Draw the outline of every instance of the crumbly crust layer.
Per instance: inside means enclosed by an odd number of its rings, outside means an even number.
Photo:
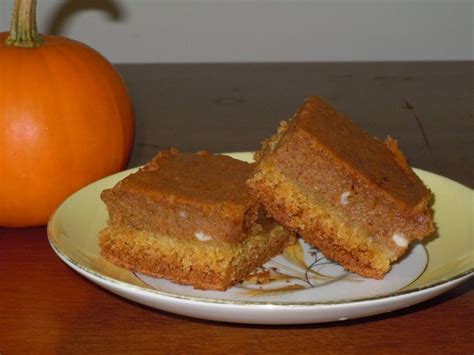
[[[375,239],[369,237],[365,232],[345,223],[334,215],[329,214],[325,208],[316,202],[293,181],[269,166],[263,165],[251,180],[252,186],[258,190],[258,196],[275,220],[301,235],[307,242],[317,247],[329,258],[335,260],[347,269],[364,276],[379,279],[389,270],[390,264],[402,250],[389,250]]]
[[[235,284],[248,278],[255,269],[282,252],[287,245],[294,243],[296,239],[293,233],[278,225],[272,224],[265,227],[253,227],[251,234],[237,244],[233,243],[215,243],[211,241],[195,241],[176,238],[150,232],[123,227],[114,226],[105,228],[100,235],[101,254],[108,260],[117,265],[128,269],[155,277],[164,278],[183,285],[191,285],[195,288],[209,290],[225,290]]]

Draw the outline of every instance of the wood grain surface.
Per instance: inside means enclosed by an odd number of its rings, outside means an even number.
[[[414,63],[260,64],[151,65],[118,65],[134,101],[137,123],[136,139],[130,166],[142,164],[161,149],[174,146],[187,151],[206,149],[217,152],[255,150],[261,140],[272,133],[280,120],[288,118],[308,95],[321,95],[372,134],[381,137],[389,134],[396,138],[412,165],[442,175],[473,187],[473,62],[419,62]],[[46,228],[41,227],[26,229],[0,229],[0,354],[58,353],[236,353],[243,354],[266,353],[329,353],[421,353],[432,354],[449,353],[470,354],[474,353],[474,278],[451,291],[421,304],[387,314],[341,322],[295,326],[265,326],[226,324],[183,317],[156,310],[131,302],[112,294],[81,277],[56,257],[47,240]]]

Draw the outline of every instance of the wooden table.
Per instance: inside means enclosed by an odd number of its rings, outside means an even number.
[[[473,62],[419,63],[262,64],[158,65],[119,65],[133,98],[137,121],[136,140],[130,167],[146,162],[158,149],[176,146],[184,150],[244,151],[257,149],[261,139],[272,133],[280,120],[288,118],[309,94],[317,94],[324,97],[372,134],[381,137],[390,134],[396,138],[414,166],[441,174],[473,187]],[[295,326],[255,326],[227,324],[188,318],[159,311],[127,301],[96,286],[73,271],[55,256],[47,241],[46,231],[44,227],[27,229],[0,229],[0,353],[92,353],[141,352],[164,353],[366,353],[472,353],[474,349],[474,304],[473,279],[445,294],[424,303],[391,313],[343,322]]]

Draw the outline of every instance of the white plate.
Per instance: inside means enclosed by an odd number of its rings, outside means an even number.
[[[191,287],[178,285],[163,279],[157,279],[127,271],[104,260],[99,254],[98,233],[106,224],[107,212],[99,196],[101,191],[112,186],[135,169],[131,169],[100,180],[84,188],[67,199],[52,216],[48,226],[48,236],[53,249],[64,262],[87,278],[109,290],[128,299],[165,311],[205,319],[230,322],[262,324],[290,324],[323,322],[350,319],[392,311],[415,304],[445,292],[472,276],[473,262],[472,227],[472,190],[448,179],[420,170],[415,171],[435,193],[435,220],[439,234],[428,240],[425,248],[422,244],[415,245],[407,256],[397,263],[383,280],[370,280],[344,271],[341,267],[324,259],[319,251],[313,249],[303,242],[286,249],[285,253],[273,259],[264,266],[272,281],[261,284],[251,279],[224,292],[195,290]],[[234,153],[235,158],[251,161],[251,153]]]

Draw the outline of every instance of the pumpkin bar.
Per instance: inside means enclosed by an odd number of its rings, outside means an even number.
[[[127,269],[202,289],[224,290],[236,283],[244,280],[258,267],[279,253],[296,238],[293,234],[267,217],[262,205],[247,191],[246,182],[254,166],[230,157],[203,152],[194,153],[182,153],[174,148],[160,153],[137,172],[132,174],[101,194],[109,213],[108,225],[100,234],[101,255],[112,262]]]
[[[282,122],[276,134],[264,143],[261,151],[256,154],[257,168],[247,184],[273,217],[281,224],[298,233],[309,243],[318,248],[329,258],[334,260],[349,270],[363,276],[380,279],[389,271],[391,263],[402,256],[414,239],[420,240],[434,231],[429,205],[432,195],[408,165],[405,157],[397,147],[397,142],[389,137],[383,142],[369,135],[319,97],[310,97],[293,117],[287,122]]]

